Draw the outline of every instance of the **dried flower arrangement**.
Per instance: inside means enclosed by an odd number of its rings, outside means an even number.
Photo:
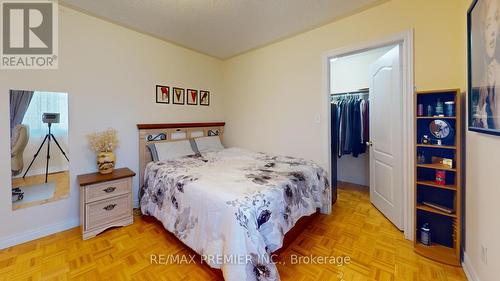
[[[93,133],[87,136],[89,142],[89,146],[91,150],[93,150],[97,154],[101,152],[113,152],[117,148],[119,143],[116,130],[111,128],[105,131]]]
[[[97,164],[100,174],[108,174],[112,172],[115,166],[116,159],[113,151],[117,148],[119,143],[116,130],[110,128],[106,131],[93,133],[87,136],[89,143],[89,148],[95,152],[97,156]]]

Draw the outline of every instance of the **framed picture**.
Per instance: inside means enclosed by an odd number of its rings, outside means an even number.
[[[173,87],[173,104],[185,105],[185,91],[183,88],[179,88]]]
[[[474,0],[469,9],[467,15],[468,72],[468,127],[470,131],[475,131],[488,134],[500,135],[500,21],[498,15],[500,12],[500,0]],[[497,89],[499,95],[496,96]]]
[[[210,91],[200,90],[200,105],[207,106],[211,105],[210,104]]]
[[[197,105],[198,103],[198,90],[191,89],[187,89],[187,104],[190,105]]]
[[[158,85],[156,85],[156,103],[169,104],[170,100],[170,87],[166,86]]]

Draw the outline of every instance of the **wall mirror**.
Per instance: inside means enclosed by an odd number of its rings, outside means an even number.
[[[12,198],[12,206],[13,210],[44,204],[69,197],[69,163],[70,159],[68,141],[68,93],[45,92],[41,91],[10,90],[10,128],[11,150]]]

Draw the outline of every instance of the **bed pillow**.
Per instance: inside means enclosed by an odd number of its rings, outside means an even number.
[[[197,148],[198,152],[202,153],[209,152],[214,152],[219,151],[224,149],[224,147],[221,143],[219,136],[211,136],[207,137],[204,137],[196,138],[195,141]]]
[[[148,144],[149,149],[150,149],[153,161],[163,161],[170,160],[181,157],[196,154],[192,148],[191,144],[189,140],[183,140],[181,141],[163,142]]]

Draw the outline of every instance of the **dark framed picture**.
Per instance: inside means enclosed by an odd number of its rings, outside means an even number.
[[[187,104],[190,105],[197,105],[198,103],[198,90],[192,89],[187,89]]]
[[[172,92],[173,104],[185,105],[185,90],[182,88],[173,87]]]
[[[169,104],[170,100],[170,87],[166,86],[158,85],[156,85],[156,103]]]
[[[210,104],[210,91],[200,90],[200,105],[207,106],[211,105]]]
[[[468,126],[469,130],[488,134],[500,135],[500,20],[499,16],[500,10],[500,0],[474,0],[469,9],[467,15],[467,22],[468,26],[467,31],[468,63]],[[495,95],[498,89],[499,96]]]

